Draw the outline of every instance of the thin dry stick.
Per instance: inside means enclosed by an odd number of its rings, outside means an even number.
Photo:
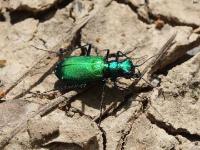
[[[27,123],[27,121],[31,119],[32,118],[33,118],[38,115],[43,116],[47,114],[49,112],[57,108],[57,106],[61,103],[65,101],[68,101],[77,95],[81,93],[86,90],[81,90],[83,91],[71,91],[51,101],[47,104],[42,107],[37,111],[35,113],[31,114],[28,116],[23,120],[9,133],[3,137],[1,137],[0,142],[0,149],[3,149],[9,142],[13,137],[21,131],[25,129],[26,129]]]
[[[101,121],[102,113],[103,102],[105,94],[105,89],[106,83],[104,83],[102,88],[102,92],[100,104],[100,110],[99,121],[98,125],[100,126]]]
[[[173,42],[176,36],[176,33],[174,33],[169,39],[162,47],[159,51],[157,55],[159,55],[148,64],[150,65],[147,65],[141,73],[141,77],[135,80],[129,87],[129,89],[135,90],[134,89],[134,88],[140,81],[145,74],[156,64],[160,61],[160,58],[161,60],[163,56],[167,51],[173,44]],[[112,102],[110,106],[102,113],[101,117],[105,116],[108,113],[113,109],[116,108],[121,105],[122,102],[123,104],[123,101],[119,103],[115,102]],[[99,120],[99,116],[98,116],[93,119],[95,121]]]

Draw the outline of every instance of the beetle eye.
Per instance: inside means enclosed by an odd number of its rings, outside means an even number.
[[[58,57],[63,56],[64,52],[64,49],[62,48],[60,48],[58,54],[57,52],[57,56],[60,56]]]
[[[64,49],[62,48],[59,49],[60,54],[63,54],[64,53]]]

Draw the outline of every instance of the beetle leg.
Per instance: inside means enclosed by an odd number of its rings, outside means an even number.
[[[60,57],[64,56],[65,51],[66,52],[73,51],[79,49],[81,49],[81,55],[88,56],[92,55],[91,54],[91,50],[93,46],[92,45],[92,44],[87,43],[87,44],[80,46],[79,46],[72,48],[60,48],[58,55]]]
[[[75,49],[79,49],[80,48],[82,52],[82,54],[80,55],[90,56],[91,52],[92,45],[90,44],[85,44],[87,45],[80,46]]]
[[[87,56],[90,56],[92,45],[90,44],[88,44],[88,47],[86,53]]]
[[[105,93],[106,80],[105,79],[103,80],[102,91],[100,105],[100,112],[98,124],[100,126],[101,121],[102,117],[102,112],[103,104]]]
[[[109,49],[104,49],[107,51],[105,56],[105,60],[108,62],[109,55],[110,51]]]
[[[116,62],[118,62],[120,55],[120,51],[117,51],[116,56]]]
[[[116,59],[117,62],[120,57],[124,57],[128,59],[132,59],[129,57],[124,53],[120,51],[117,51],[116,56],[115,55]],[[128,52],[127,54],[129,54]]]
[[[112,58],[113,57],[117,58],[118,57],[122,57],[117,53],[119,52],[115,53],[111,53],[110,55],[110,50],[108,49],[104,49],[107,51],[105,57],[106,61],[108,61],[108,58]]]
[[[127,55],[120,51],[117,51],[118,57],[123,57],[123,56],[127,58],[128,60],[129,58]],[[120,56],[120,54],[121,54],[121,55]]]
[[[133,76],[133,78],[141,78],[142,76],[142,74],[138,68],[134,68],[137,70],[137,74],[136,72]]]
[[[107,51],[105,57],[105,59],[108,63],[108,58],[110,58],[115,57],[116,59],[117,55],[119,54],[113,53],[110,54],[110,49],[104,49],[104,51]],[[121,56],[117,56],[119,57],[121,57]]]
[[[85,55],[90,56],[90,54],[92,46],[91,44],[86,44],[82,46],[78,46],[70,49],[68,48],[61,48],[60,50],[60,54],[62,54],[67,51],[73,51],[79,49],[81,49],[82,53],[82,55]]]
[[[117,51],[117,53],[109,53],[106,55],[107,59],[110,58],[115,57],[117,62],[118,60],[118,58],[123,57],[130,58],[128,56],[120,51]]]

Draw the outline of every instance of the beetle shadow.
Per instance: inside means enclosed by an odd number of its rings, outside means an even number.
[[[103,86],[101,82],[97,82],[87,86],[88,90],[85,91],[81,94],[77,96],[76,95],[75,101],[81,101],[82,104],[95,109],[99,109],[100,107],[100,103],[102,95]],[[124,97],[124,91],[119,89],[120,88],[105,86],[104,93],[104,98],[103,103],[104,107],[106,105],[112,104],[110,103],[115,102],[121,101]],[[59,80],[55,82],[54,89],[57,90],[63,94],[71,90],[80,90],[80,87],[73,87],[67,86],[66,82]],[[83,108],[80,110],[84,112],[84,106],[80,106]]]
[[[78,101],[79,100],[86,105],[95,109],[99,109],[100,108],[100,104],[102,96],[103,85],[102,85],[98,83],[98,84],[92,86],[92,88],[91,88],[82,94],[78,96],[77,97]],[[123,91],[118,89],[114,87],[111,87],[105,86],[104,93],[103,103],[103,107],[105,107],[105,105],[108,105],[112,103],[113,102],[117,102],[122,100],[124,96],[124,95]]]
[[[77,110],[83,114],[85,114],[92,117],[92,118],[98,116],[100,111],[100,106],[102,94],[103,84],[102,86],[101,82],[98,82],[88,85],[87,90],[86,90],[82,93],[74,98],[70,105],[71,105],[72,108],[76,108]],[[122,109],[127,110],[131,104],[131,102],[129,103],[130,102],[127,103],[126,99],[128,100],[130,97],[133,98],[133,93],[129,89],[125,90],[120,89],[117,87],[113,87],[105,86],[104,93],[104,97],[103,102],[102,109],[105,110],[114,102],[114,103],[118,103],[122,101],[126,101],[126,105],[119,106],[119,109]],[[63,94],[71,90],[66,84],[65,82],[58,80],[55,84],[55,89],[59,90],[62,94]],[[80,88],[77,88],[78,91]],[[115,108],[117,107],[115,106],[114,106]],[[76,90],[76,89],[72,89],[75,90]]]
[[[54,85],[54,90],[58,90],[61,94],[63,94],[70,91],[72,89],[68,88],[68,87],[66,82],[62,80],[57,80]]]
[[[99,83],[96,84],[91,87],[93,88],[91,88],[82,94],[77,96],[75,101],[72,103],[72,107],[78,108],[81,112],[92,117],[92,118],[98,116],[99,116],[100,111],[100,107],[101,103],[103,85]],[[102,107],[103,111],[107,109],[111,105],[114,103],[118,103],[124,100],[125,97],[127,93],[127,91],[119,89],[120,88],[114,87],[105,86],[104,93],[104,95]],[[115,105],[114,107],[116,107]]]

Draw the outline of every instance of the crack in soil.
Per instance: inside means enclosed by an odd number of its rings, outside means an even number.
[[[148,115],[146,115],[149,120],[152,124],[154,124],[158,127],[164,130],[165,130],[166,133],[173,136],[181,135],[181,136],[186,138],[187,139],[192,142],[199,141],[200,141],[200,135],[198,134],[191,134],[187,129],[183,128],[177,128],[176,130],[175,126],[174,128],[172,124],[168,123],[165,122],[161,120],[157,120],[152,114],[148,113],[146,114]]]
[[[172,26],[188,26],[193,28],[194,29],[198,27],[198,25],[190,23],[182,22],[176,17],[174,16],[169,15],[171,16],[167,16],[160,14],[159,15],[153,14],[153,13],[149,7],[149,5],[150,1],[148,0],[147,4],[146,2],[148,8],[149,8],[148,10],[149,18],[155,21],[156,20],[159,18],[165,22],[166,23]]]
[[[95,122],[97,126],[102,134],[102,136],[103,142],[102,140],[103,144],[103,150],[106,150],[106,146],[107,140],[106,133],[102,127],[98,125],[98,121],[92,121]],[[91,116],[89,116],[85,114],[81,111],[71,106],[67,106],[70,107],[67,109],[71,109],[69,111],[76,113],[77,113],[81,116],[84,116],[89,119],[92,120]]]
[[[97,125],[102,134],[103,144],[103,150],[107,150],[106,149],[107,140],[106,133],[103,128]]]
[[[148,10],[148,14],[150,19],[155,21],[159,18],[165,22],[166,23],[172,26],[172,27],[177,26],[188,26],[193,28],[194,29],[198,27],[198,25],[190,23],[182,22],[176,17],[174,16],[167,16],[160,14],[159,15],[153,14],[153,13],[149,7],[149,6],[149,0],[147,4],[146,2],[148,8],[149,8]]]
[[[120,146],[121,148],[119,149],[124,150],[124,147],[127,140],[127,136],[130,134],[132,127],[132,125],[136,119],[130,123],[129,127],[124,130],[126,131],[122,133],[121,140],[120,138],[121,143],[119,142],[121,145]]]
[[[70,105],[72,101],[71,101],[67,104],[68,106],[67,105],[68,109],[68,113],[70,111],[74,113],[78,113],[80,116],[84,116],[90,120],[92,120],[91,116],[89,116],[84,113],[78,109],[73,107]],[[98,125],[98,120],[96,121],[92,121],[95,122],[97,126],[102,134],[103,144],[103,150],[106,150],[106,146],[107,140],[106,133],[102,127]],[[65,107],[66,109],[66,104]],[[66,111],[65,109],[64,111]]]
[[[190,23],[182,22],[177,18],[174,16],[165,16],[161,14],[157,15],[153,14],[150,10],[149,12],[149,15],[150,19],[154,20],[154,21],[158,19],[158,15],[159,17],[159,18],[165,22],[166,23],[172,26],[172,27],[177,26],[184,26],[193,27],[191,28],[195,29],[200,26],[198,26],[198,25]]]
[[[92,121],[95,122],[97,126],[102,134],[103,144],[103,150],[106,150],[106,146],[107,140],[106,133],[102,127],[98,125],[98,120],[96,121]],[[69,107],[70,110],[69,111],[76,113],[77,113],[81,116],[84,116],[89,119],[92,120],[91,116],[89,116],[85,114],[81,111],[73,107],[69,106],[70,108]]]
[[[130,133],[132,129],[132,126],[134,122],[139,116],[135,118],[131,121],[131,123],[127,125],[129,127],[125,128],[125,130],[122,134],[122,135],[118,144],[119,147],[120,145],[120,148],[118,149],[124,150],[124,147],[126,143],[127,139],[127,137]]]
[[[39,22],[44,22],[52,18],[55,14],[57,10],[65,8],[68,4],[70,4],[73,0],[66,1],[64,0],[60,0],[62,1],[58,1],[54,4],[52,4],[52,6],[45,10],[38,12],[34,12],[30,10],[32,9],[24,9],[26,8],[22,9],[23,8],[16,10],[6,10],[10,13],[11,23],[12,24],[14,24],[22,21],[28,18],[33,18],[39,20]]]
[[[124,150],[124,147],[126,143],[128,135],[131,133],[132,127],[134,122],[143,114],[143,110],[141,106],[141,109],[136,112],[136,114],[132,116],[129,120],[129,121],[123,131],[120,139],[117,145],[117,149]]]
[[[127,91],[129,92],[124,96],[124,100],[120,102],[120,104],[113,109],[112,112],[110,112],[107,116],[108,118],[108,115],[116,115],[118,111],[119,111],[123,108],[124,108],[125,105],[130,105],[127,103],[129,103],[128,101],[130,98],[135,99],[140,93],[144,93],[149,92],[152,90],[152,87],[147,86],[141,87],[135,86],[134,89],[134,95],[131,90],[133,89],[128,89]],[[142,110],[145,110],[146,106],[144,106],[149,104],[144,102],[146,102],[146,99],[143,100],[145,101],[138,101],[142,103],[142,105],[145,105],[141,107],[145,109]],[[107,117],[102,118],[104,119]]]
[[[140,101],[142,102],[142,106],[140,108],[135,114],[135,115],[132,116],[129,120],[127,124],[127,125],[123,131],[123,132],[117,146],[118,149],[123,150],[124,150],[124,147],[126,143],[128,135],[129,135],[132,129],[133,123],[143,114],[147,111],[147,108],[149,103],[148,99],[143,100],[145,101]]]
[[[172,27],[177,26],[188,26],[193,28],[194,29],[198,28],[200,26],[195,24],[190,23],[182,22],[177,18],[174,16],[166,16],[161,14],[157,15],[152,13],[151,9],[149,7],[149,0],[145,0],[145,2],[142,6],[146,6],[147,9],[148,19],[144,17],[138,13],[138,10],[141,6],[136,6],[129,1],[119,0],[115,0],[116,2],[127,5],[130,7],[133,12],[137,14],[139,20],[146,24],[153,24],[154,22],[155,21],[159,19],[163,20],[166,23],[172,26]]]
[[[151,23],[150,20],[145,19],[145,18],[138,13],[138,8],[140,8],[134,5],[129,1],[119,0],[114,0],[120,4],[123,4],[129,6],[129,7],[133,12],[137,14],[138,19],[142,22],[146,24],[150,24]],[[147,6],[147,3],[144,5],[142,6]]]
[[[195,56],[188,55],[186,52],[185,54],[174,62],[170,64],[169,64],[162,69],[159,70],[154,73],[155,74],[160,75],[161,74],[166,76],[170,70],[171,70],[175,67],[184,63],[189,60],[193,57]]]
[[[188,45],[177,45],[174,50],[173,53],[166,54],[164,57],[168,57],[163,62],[159,62],[152,67],[150,72],[148,73],[152,76],[154,74],[158,75],[161,74],[167,75],[168,71],[172,70],[172,69],[178,65],[180,65],[191,59],[191,58],[195,56],[195,54],[193,55],[188,55],[187,52],[188,52],[195,48],[199,47],[200,43],[200,38],[198,38],[198,39],[192,42],[187,44]],[[164,62],[167,64],[162,63]],[[168,63],[166,63],[167,60]]]

